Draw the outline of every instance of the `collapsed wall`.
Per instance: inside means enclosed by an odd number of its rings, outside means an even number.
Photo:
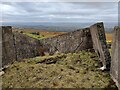
[[[108,69],[110,69],[111,56],[110,55],[109,50],[107,46],[105,32],[103,23],[99,23],[92,25],[90,28],[93,44],[93,47],[95,51],[98,55],[100,59],[100,60],[103,64],[103,66],[104,66]]]
[[[112,53],[111,66],[111,70],[110,73],[111,71],[111,76],[112,78],[116,83],[119,89],[120,89],[120,27],[115,27],[114,30],[112,44]]]
[[[64,53],[72,52],[76,52],[77,51],[89,49],[93,48],[91,35],[90,33],[90,29],[88,28],[84,28],[86,29],[82,29],[71,32],[57,36],[49,38],[46,38],[39,41],[47,48],[47,49],[50,54],[54,54],[56,51]]]

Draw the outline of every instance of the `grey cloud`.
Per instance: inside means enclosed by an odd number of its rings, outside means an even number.
[[[59,21],[65,22],[63,21],[72,22],[78,21],[81,22],[88,22],[105,21],[115,21],[117,22],[115,18],[118,18],[116,17],[117,13],[117,3],[103,2],[100,3],[96,2],[92,3],[94,2],[71,3],[46,3],[28,2],[16,2],[11,3],[7,2],[8,3],[2,3],[3,5],[7,5],[13,7],[13,10],[9,10],[9,13],[6,12],[8,11],[3,10],[4,15],[3,16],[3,20],[12,21],[14,21],[15,20],[19,22],[20,21],[50,21],[48,22],[52,21],[57,22],[55,21],[61,22]]]

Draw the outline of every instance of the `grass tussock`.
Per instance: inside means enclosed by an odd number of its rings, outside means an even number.
[[[28,59],[24,59],[24,61],[22,62],[16,62],[8,67],[9,68],[5,69],[5,74],[2,76],[3,80],[3,87],[6,88],[10,87],[13,88],[108,88],[113,87],[111,88],[116,88],[115,84],[114,83],[111,79],[108,72],[103,72],[98,70],[99,64],[98,58],[95,53],[94,53],[82,51],[81,52],[75,53],[71,53],[65,54],[61,53],[57,53],[51,56],[48,54],[45,56],[32,58]]]

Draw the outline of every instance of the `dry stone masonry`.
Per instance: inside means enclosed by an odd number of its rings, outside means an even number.
[[[119,89],[120,89],[120,27],[115,27],[114,30],[113,36],[112,49],[112,53],[111,66],[111,70],[110,73],[111,71],[111,76],[116,83]]]

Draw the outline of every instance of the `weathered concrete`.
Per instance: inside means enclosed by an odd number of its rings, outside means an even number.
[[[93,25],[90,27],[90,29],[92,38],[94,50],[95,50],[99,57],[101,62],[104,64],[102,65],[108,69],[110,69],[110,64],[111,58],[108,47],[107,46],[105,32],[103,23],[98,23]]]
[[[30,58],[35,57],[40,55],[44,55],[44,52],[50,52],[48,53],[53,54],[57,51],[65,53],[72,52],[80,51],[81,50],[94,49],[98,54],[103,65],[107,67],[107,69],[110,69],[110,60],[111,62],[111,76],[116,83],[119,89],[120,87],[120,47],[120,28],[116,27],[114,31],[113,41],[112,48],[112,62],[111,59],[110,54],[107,46],[104,28],[103,23],[98,23],[93,25],[89,28],[82,29],[71,32],[61,35],[49,38],[39,40],[31,38],[31,37],[15,32],[16,33],[12,33],[12,27],[10,26],[4,26],[0,28],[0,35],[1,33],[2,37],[0,37],[0,42],[2,42],[0,50],[2,49],[2,54],[0,53],[2,56],[2,62],[3,66],[13,62],[16,60],[19,61],[22,59],[26,58]]]
[[[54,54],[56,51],[64,53],[72,52],[76,52],[77,51],[89,49],[93,48],[91,35],[90,33],[90,29],[88,28],[84,28],[86,29],[82,29],[71,32],[57,36],[49,38],[46,38],[39,41],[42,43],[46,48],[47,46],[47,49],[50,54]]]
[[[111,71],[111,76],[116,83],[119,89],[120,90],[120,27],[116,27],[115,26],[113,35],[112,48],[112,55],[111,66],[111,70],[110,73]]]
[[[14,62],[16,59],[16,54],[14,44],[15,46],[14,42],[12,30],[12,27],[10,26],[5,27],[7,26],[3,26],[1,27],[2,31],[1,29],[2,35],[2,66],[6,65],[6,64]]]
[[[0,69],[2,68],[2,27],[0,27]],[[0,75],[0,90],[2,90],[2,77]],[[2,71],[1,69],[0,72],[2,72]]]
[[[2,27],[0,27],[0,69],[2,66]]]
[[[43,55],[43,50],[44,50],[42,45],[40,44],[39,40],[35,39],[32,38],[17,32],[15,33],[12,32],[12,27],[10,26],[2,26],[0,32],[1,30],[2,36],[2,41],[1,39],[2,45],[0,49],[3,49],[1,50],[2,52],[2,66],[6,65],[10,63],[13,63],[15,61],[21,61],[21,59],[28,58],[30,58],[38,56]]]
[[[39,40],[35,39],[32,38],[23,34],[15,32],[12,33],[12,27],[2,27],[3,35],[3,49],[2,47],[3,55],[3,65],[5,65],[15,60],[17,61],[21,61],[21,59],[28,58],[36,57],[37,56],[44,55],[44,52],[47,52],[51,54],[54,54],[56,51],[66,53],[71,52],[75,52],[80,50],[84,50],[93,48],[92,44],[92,40],[89,27],[84,29],[78,30],[61,35],[49,38]]]
[[[18,61],[25,58],[30,58],[42,55],[43,50],[43,46],[44,45],[40,44],[39,40],[29,37],[23,34],[19,33],[15,32],[17,33],[14,33],[15,45],[17,57]]]
[[[80,29],[75,31],[64,34],[58,36],[42,39],[40,41],[36,39],[34,39],[28,36],[18,33],[17,32],[12,35],[12,39],[13,39],[11,43],[13,42],[15,51],[15,59],[19,61],[20,59],[27,58],[31,58],[40,55],[44,55],[44,52],[47,52],[51,54],[54,54],[56,51],[64,53],[73,52],[79,51],[82,50],[92,49],[94,44],[94,49],[98,52],[100,53],[100,57],[103,63],[103,64],[108,65],[108,62],[106,62],[109,58],[110,60],[109,53],[107,47],[105,36],[104,28],[103,23],[99,23],[94,25],[89,28]],[[8,34],[8,38],[6,37],[8,41],[9,41],[9,36]],[[6,48],[10,48],[8,47],[3,47]],[[11,34],[13,33],[11,32],[10,32]],[[2,45],[5,46],[7,45]],[[4,34],[3,36],[5,36]],[[91,36],[92,34],[92,38]]]
[[[101,60],[106,67],[109,68],[110,64],[110,55],[107,46],[106,41],[104,28],[103,23],[98,23],[88,28],[80,29],[75,31],[64,34],[58,36],[42,39],[40,40],[34,39],[30,37],[17,32],[13,34],[10,32],[6,33],[12,35],[12,40],[9,42],[14,44],[13,46],[7,45],[3,45],[4,49],[12,47],[16,55],[15,56],[16,60],[18,60],[26,58],[30,58],[41,55],[44,55],[44,52],[49,52],[47,53],[53,54],[58,51],[59,52],[65,53],[74,52],[78,51],[83,50],[93,49],[93,47],[98,54]],[[5,40],[9,41],[9,35],[5,37],[8,38]],[[4,38],[6,34],[3,33],[4,35],[3,34]],[[10,51],[5,51],[8,52]],[[2,56],[5,57],[7,56]],[[7,47],[8,46],[10,47]]]

